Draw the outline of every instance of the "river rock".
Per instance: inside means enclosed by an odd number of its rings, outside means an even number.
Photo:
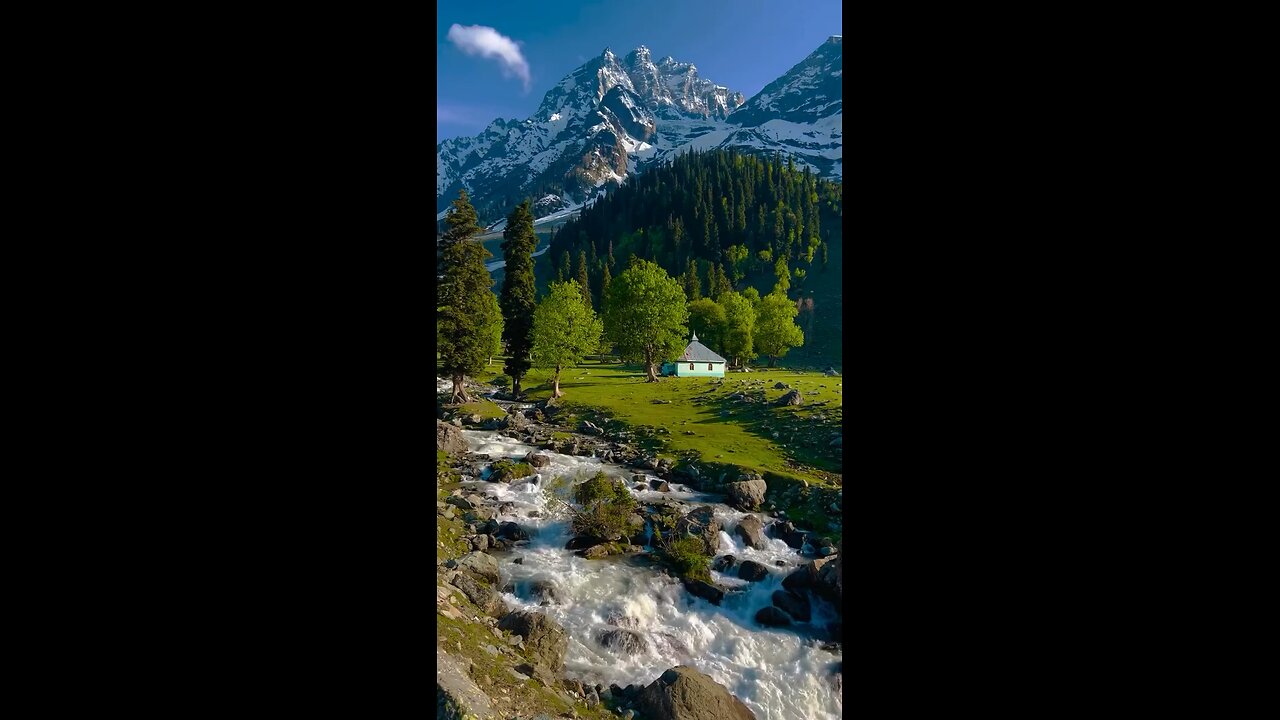
[[[514,541],[528,540],[529,536],[526,531],[514,522],[501,522],[494,533],[497,537],[505,540]]]
[[[756,720],[756,716],[737,698],[730,694],[726,688],[692,667],[680,665],[668,670],[652,683],[636,694],[635,709],[647,718],[660,718],[664,720]]]
[[[593,547],[608,541],[603,539],[591,536],[577,536],[568,541],[564,548],[568,550],[581,550]]]
[[[473,603],[485,614],[495,617],[501,617],[506,611],[506,607],[499,594],[486,584],[474,577],[465,573],[460,573],[454,580],[454,585]]]
[[[568,637],[563,627],[540,612],[519,611],[507,614],[499,621],[498,628],[519,635],[524,639],[526,654],[534,663],[543,665],[556,674],[564,669],[564,656],[568,642]]]
[[[758,476],[745,476],[737,482],[730,483],[727,488],[728,496],[728,504],[741,510],[750,511],[757,511],[764,502],[767,486],[764,480]]]
[[[452,455],[460,456],[467,452],[468,445],[460,430],[457,426],[437,420],[437,449]]]
[[[535,468],[547,467],[551,462],[550,458],[545,455],[531,451],[523,459],[524,462]]]
[[[768,541],[765,535],[763,524],[757,516],[753,515],[747,515],[735,529],[735,533],[742,538],[745,544],[749,547],[757,549],[764,549],[768,547]]]
[[[647,483],[647,476],[642,474],[633,474],[631,477],[632,482],[637,483]]]
[[[498,427],[520,431],[525,429],[529,424],[528,419],[515,407],[510,408],[506,417],[501,420]]]
[[[481,552],[469,552],[456,560],[455,569],[469,572],[493,584],[499,583],[500,575],[497,560],[491,556]]]
[[[705,553],[710,556],[714,556],[718,552],[720,541],[719,536],[722,526],[719,520],[714,517],[714,509],[709,506],[701,506],[691,511],[677,521],[674,531],[674,537],[680,537],[690,533],[703,539]]]
[[[739,560],[733,555],[725,555],[716,558],[713,562],[712,568],[719,572],[726,572],[734,569],[739,566]]]
[[[481,534],[470,538],[470,542],[472,550],[484,552],[489,549],[489,536]]]
[[[585,559],[601,559],[610,555],[612,550],[609,544],[599,544],[578,552],[577,554]]]
[[[753,582],[762,580],[768,577],[769,572],[766,566],[755,561],[745,560],[738,569],[738,578]]]
[[[776,627],[789,626],[791,623],[791,618],[785,612],[778,608],[773,606],[760,609],[755,616],[756,622],[769,627]]]
[[[483,523],[496,518],[497,512],[495,508],[481,506],[468,511],[463,516],[465,521],[471,523]]]
[[[773,536],[783,540],[788,546],[794,549],[801,549],[806,541],[808,534],[797,529],[793,522],[789,521],[778,523],[774,523],[769,526],[770,531]]]
[[[688,579],[686,578],[681,580],[686,588],[691,594],[708,600],[713,604],[720,605],[725,593],[715,585],[699,580]]]
[[[653,484],[653,489],[662,492],[670,492],[670,485],[667,481],[659,480]]]
[[[775,590],[772,595],[773,604],[787,612],[790,616],[797,620],[807,622],[811,617],[811,607],[808,599],[786,590]]]
[[[456,496],[452,495],[445,499],[446,504],[455,506],[464,510],[468,510],[472,509],[476,506],[469,498],[459,495]]]
[[[590,421],[588,420],[583,420],[580,426],[581,431],[596,435],[600,435],[603,434],[603,430]]]
[[[647,640],[640,634],[632,630],[624,629],[611,629],[602,633],[599,639],[603,647],[620,650],[629,655],[635,655],[647,651],[649,646]]]
[[[547,579],[539,579],[531,582],[529,586],[529,599],[537,601],[542,605],[557,603],[562,601],[561,592],[558,585],[554,581]]]

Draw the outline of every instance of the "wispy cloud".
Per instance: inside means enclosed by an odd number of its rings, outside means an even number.
[[[450,27],[447,38],[466,54],[486,58],[497,59],[505,77],[516,76],[522,80],[525,92],[530,91],[531,81],[530,67],[515,41],[499,33],[492,27],[475,25],[471,26],[462,26],[455,23]]]

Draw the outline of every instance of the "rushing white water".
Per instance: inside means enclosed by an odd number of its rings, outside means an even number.
[[[720,607],[690,594],[678,581],[625,558],[583,559],[563,547],[572,536],[564,515],[554,515],[556,505],[541,492],[554,476],[586,477],[600,470],[629,481],[634,471],[590,457],[575,457],[538,449],[552,461],[540,470],[538,481],[510,485],[480,481],[467,483],[514,506],[498,520],[516,522],[532,536],[529,544],[497,558],[505,581],[510,580],[518,592],[502,594],[510,607],[540,610],[562,625],[570,636],[566,657],[566,676],[590,683],[648,685],[669,667],[687,663],[715,679],[741,700],[762,720],[833,720],[841,715],[841,695],[831,677],[831,667],[840,657],[819,648],[817,642],[794,631],[762,627],[753,620],[758,609],[771,605],[771,592],[780,588],[784,575],[807,560],[779,539],[771,539],[767,549],[748,548],[732,531],[746,514],[715,501],[723,499],[674,484],[670,493],[631,490],[641,501],[682,500],[691,508],[709,503],[723,526],[719,555],[733,554],[740,560],[754,560],[770,568],[770,577],[754,583],[713,571],[714,580],[728,591]],[[489,431],[462,431],[472,451],[500,458],[520,458],[535,448]],[[643,636],[647,647],[636,655],[600,644],[599,635],[617,627],[628,627]],[[524,598],[528,584],[538,580],[554,582],[559,598],[546,606]],[[838,619],[833,607],[813,597],[811,626],[820,627]]]

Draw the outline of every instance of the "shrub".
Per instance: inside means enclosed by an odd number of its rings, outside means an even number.
[[[519,463],[504,459],[493,464],[491,468],[492,472],[489,478],[490,482],[502,482],[531,476],[537,473],[534,468],[526,463],[520,462]]]
[[[608,478],[602,471],[574,488],[574,500],[584,507],[572,521],[572,529],[576,534],[615,540],[625,535],[628,530],[627,520],[636,507],[636,501],[620,480]]]
[[[511,387],[511,378],[503,373],[495,377],[492,382],[495,386],[502,387]]]
[[[711,558],[705,554],[705,547],[703,542],[700,538],[687,536],[674,539],[668,542],[662,552],[665,558],[681,577],[712,582],[709,567]]]

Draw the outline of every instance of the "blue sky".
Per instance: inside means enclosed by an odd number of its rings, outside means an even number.
[[[841,0],[651,0],[643,3],[485,0],[441,0],[437,7],[437,139],[476,134],[496,118],[525,119],[535,111],[546,91],[577,67],[608,47],[620,57],[641,44],[649,48],[655,61],[668,55],[696,65],[700,76],[750,97],[819,47],[831,35],[843,34]],[[465,29],[450,36],[450,28],[456,24]]]

